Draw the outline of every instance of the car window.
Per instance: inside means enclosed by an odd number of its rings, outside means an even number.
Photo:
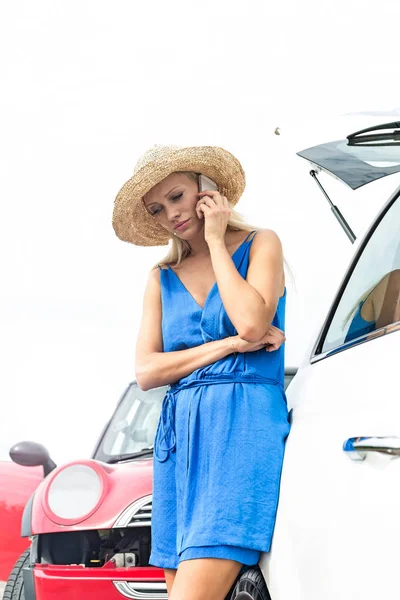
[[[397,198],[383,217],[368,241],[354,268],[335,311],[319,352],[324,353],[348,343],[352,346],[356,341],[367,341],[373,332],[400,320],[399,308],[400,290],[400,198]]]
[[[386,146],[348,145],[347,139],[335,141],[308,148],[297,153],[298,155],[343,181],[354,190],[373,181],[400,171],[400,149],[398,145]]]
[[[102,441],[102,453],[109,457],[121,454],[125,454],[138,452],[153,445],[162,403],[167,387],[158,388],[144,392],[135,384],[131,384],[123,400],[117,409]]]

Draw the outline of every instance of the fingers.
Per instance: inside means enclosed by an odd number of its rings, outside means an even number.
[[[278,350],[281,344],[270,344],[264,349],[268,352],[272,352]]]
[[[282,331],[272,325],[262,340],[266,346],[265,350],[270,352],[279,349],[282,344],[286,341],[286,337]]]
[[[205,204],[211,208],[219,207],[220,206],[215,199],[209,197],[209,196],[205,196],[198,201],[198,205],[201,204],[199,205]]]
[[[205,206],[212,210],[218,209],[224,212],[226,211],[230,213],[230,209],[228,201],[226,197],[221,195],[217,192],[211,190],[210,194],[212,193],[214,197],[210,197],[207,192],[200,192],[199,195],[202,195],[196,206],[196,211],[200,219],[206,212],[207,214],[207,209],[203,211],[202,207]]]
[[[271,324],[269,327],[267,334],[268,333],[279,333],[283,335],[284,335],[284,331],[283,331],[276,327]]]
[[[227,198],[219,193],[218,191],[212,190],[208,191],[206,190],[202,192],[199,192],[198,195],[200,200],[204,200],[208,199],[216,205],[222,207],[226,207],[228,206],[228,202]]]
[[[216,202],[211,198],[207,196],[203,196],[197,203],[196,207],[196,211],[200,219],[206,211],[203,210],[202,207],[206,206],[208,209],[215,208],[216,204]]]
[[[273,334],[267,333],[262,340],[265,343],[274,343],[279,340],[282,344],[284,340],[285,342],[286,340],[286,336],[282,333]]]
[[[219,191],[215,190],[206,190],[202,191],[197,193],[199,194],[197,194],[199,197],[208,196],[215,199],[216,201],[221,200],[226,197],[224,196],[222,196]]]
[[[278,350],[284,342],[286,340],[285,336],[273,336],[267,335],[258,342],[248,342],[237,336],[238,341],[236,345],[238,352],[251,352],[260,350],[264,349],[268,352],[272,352]]]
[[[201,219],[203,216],[204,215],[212,211],[212,210],[207,204],[203,203],[201,205],[196,207],[196,211],[198,214]]]

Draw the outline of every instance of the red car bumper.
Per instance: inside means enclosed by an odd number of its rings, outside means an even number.
[[[26,600],[123,600],[127,598],[135,600],[159,600],[163,598],[168,599],[163,570],[155,567],[143,567],[119,568],[113,567],[108,564],[101,568],[91,568],[76,566],[35,565],[33,569],[26,569],[24,573],[25,593]]]

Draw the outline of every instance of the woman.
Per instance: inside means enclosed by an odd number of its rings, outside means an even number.
[[[251,230],[233,210],[245,187],[244,171],[236,158],[222,148],[154,146],[137,163],[133,176],[122,188],[115,201],[113,225],[119,238],[140,245],[163,245],[172,240],[171,252],[150,274],[145,292],[142,319],[136,350],[136,375],[139,386],[144,390],[167,384],[171,386],[164,399],[154,446],[154,469],[151,564],[164,568],[169,600],[223,600],[243,566],[256,564],[262,551],[269,551],[274,526],[285,440],[290,429],[284,390],[283,341],[284,313],[286,296],[282,249],[278,236],[271,230]],[[198,174],[204,174],[217,184],[218,191],[198,191]]]

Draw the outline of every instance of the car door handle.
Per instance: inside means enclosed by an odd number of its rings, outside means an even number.
[[[392,436],[388,436],[384,437],[354,437],[346,440],[343,445],[343,450],[349,458],[356,461],[365,460],[367,453],[374,452],[390,456],[392,458],[398,458],[400,455],[400,437]]]

